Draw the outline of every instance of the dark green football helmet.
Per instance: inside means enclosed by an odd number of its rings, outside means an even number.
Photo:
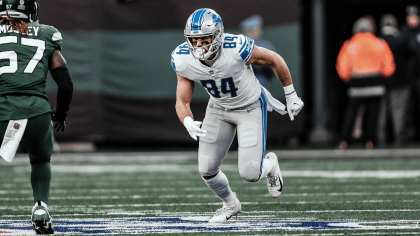
[[[37,1],[38,0],[0,0],[0,16],[5,17],[7,12],[10,16],[11,17],[25,19],[32,22],[34,21],[38,21],[38,13],[39,5]]]

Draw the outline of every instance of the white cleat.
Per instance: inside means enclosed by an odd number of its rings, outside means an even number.
[[[241,211],[241,205],[240,201],[236,198],[235,200],[235,204],[233,207],[229,207],[224,204],[226,203],[223,203],[223,207],[217,210],[213,216],[209,221],[209,223],[223,223],[230,219],[232,217],[238,215]]]
[[[283,188],[283,181],[282,177],[281,172],[276,154],[272,152],[271,152],[266,155],[266,159],[272,161],[273,163],[273,169],[268,173],[267,178],[267,184],[270,196],[274,198],[278,198],[281,193]]]

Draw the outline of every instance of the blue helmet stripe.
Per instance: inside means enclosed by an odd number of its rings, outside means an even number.
[[[198,10],[194,13],[194,14],[191,20],[191,30],[201,30],[201,24],[202,18],[204,14],[207,9],[208,8],[203,8]]]

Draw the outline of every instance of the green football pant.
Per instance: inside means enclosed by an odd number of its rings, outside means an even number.
[[[31,167],[31,181],[34,199],[34,203],[37,201],[42,201],[48,204],[49,193],[51,178],[51,171],[50,162],[53,149],[53,131],[51,123],[51,113],[45,113],[35,117],[29,118],[21,143],[29,155]],[[9,121],[0,121],[0,129],[1,143],[6,129]]]

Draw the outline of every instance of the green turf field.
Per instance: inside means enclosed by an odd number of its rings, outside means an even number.
[[[123,235],[132,234],[225,235],[413,235],[420,234],[420,158],[396,159],[373,158],[369,159],[284,159],[280,158],[280,164],[285,186],[279,199],[273,199],[269,196],[265,179],[256,183],[247,182],[240,177],[234,157],[225,160],[221,168],[228,178],[232,189],[237,195],[242,204],[242,214],[225,224],[210,224],[206,221],[221,206],[221,202],[204,183],[199,174],[196,161],[160,158],[158,154],[151,154],[138,161],[135,154],[129,154],[117,153],[107,155],[108,161],[100,161],[101,155],[92,154],[87,161],[70,155],[52,162],[53,177],[50,194],[49,207],[57,235],[82,234],[101,235],[112,234]],[[33,202],[30,181],[30,165],[21,160],[13,164],[7,164],[0,159],[0,235],[17,235],[34,233],[29,220]]]

